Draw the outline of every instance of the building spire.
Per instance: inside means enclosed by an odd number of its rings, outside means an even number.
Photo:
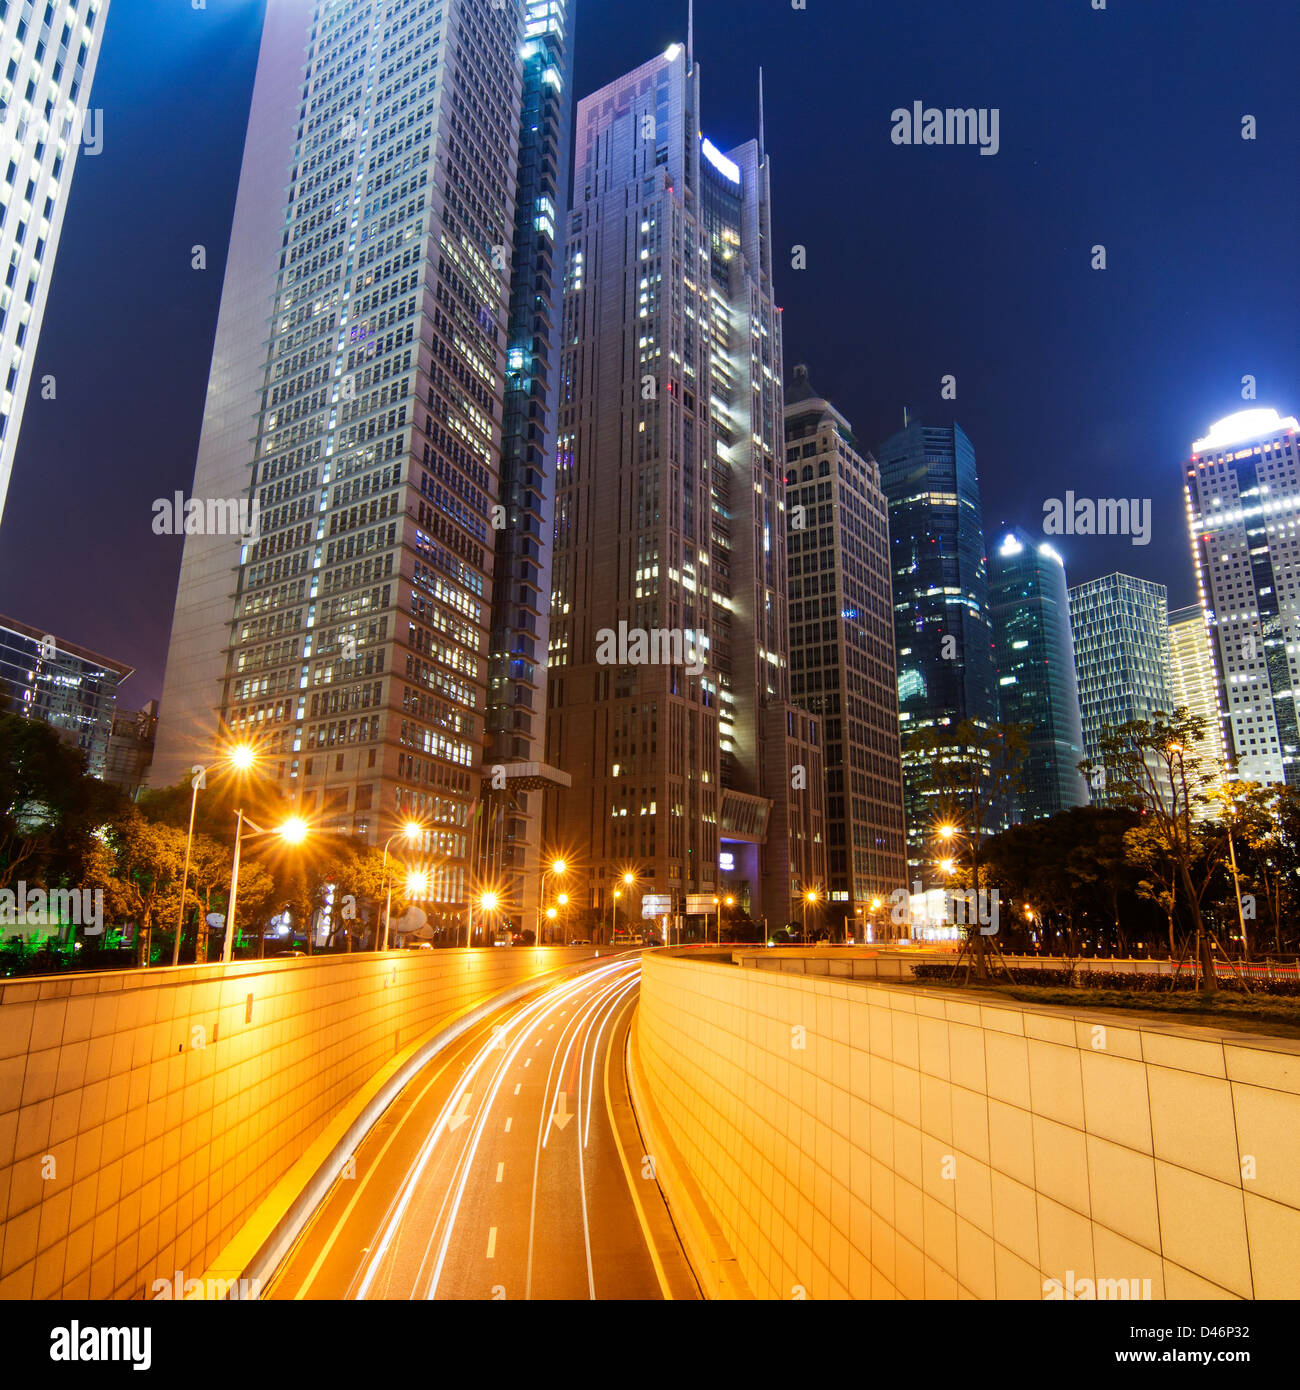
[[[694,20],[694,0],[688,0],[687,58],[686,70],[689,74],[693,69]]]
[[[763,71],[761,64],[758,71],[759,111],[759,126],[758,130],[759,158],[760,167],[765,161],[765,131]]]

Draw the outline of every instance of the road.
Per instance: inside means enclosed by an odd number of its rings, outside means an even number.
[[[642,1160],[640,1138],[626,1096],[621,1052],[641,977],[639,953],[611,958],[503,1009],[459,1040],[412,1079],[358,1148],[354,1175],[340,1177],[262,1296],[272,1299],[629,1299],[698,1298],[700,1293],[680,1251],[661,1192]]]

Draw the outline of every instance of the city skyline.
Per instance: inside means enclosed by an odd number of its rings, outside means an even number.
[[[0,393],[0,1281],[18,1353],[178,1373],[229,1302],[282,1302],[290,1332],[314,1309],[337,1380],[348,1304],[525,1303],[1087,1302],[1083,1364],[1257,1362],[1256,1316],[1179,1313],[1300,1294],[1300,716],[1300,337],[1295,332],[1298,120],[1264,55],[1300,35],[1294,0],[1198,14],[1181,0],[744,6],[721,0],[197,0],[99,0],[2,0],[0,354],[25,402]],[[105,42],[77,181],[54,111]],[[74,232],[50,275],[64,199]],[[1030,1312],[1030,1350],[1061,1337]],[[313,1358],[306,1337],[264,1364]],[[3,470],[23,424],[6,516]],[[229,1337],[207,1361],[250,1357]]]
[[[959,418],[979,445],[987,512],[1033,530],[1041,524],[1045,473],[1056,491],[1122,493],[1137,467],[1156,519],[1149,547],[1131,547],[1127,537],[1056,539],[1073,582],[1123,568],[1166,583],[1175,605],[1196,597],[1182,529],[1178,470],[1188,439],[1240,406],[1241,376],[1254,375],[1259,403],[1293,411],[1300,356],[1280,309],[1295,298],[1296,271],[1279,234],[1296,191],[1270,178],[1283,113],[1273,94],[1246,83],[1257,47],[1293,16],[1265,3],[1217,29],[1171,26],[1190,61],[1212,51],[1228,92],[1244,89],[1231,117],[1227,95],[1198,110],[1198,167],[1189,167],[1180,123],[1139,90],[1132,52],[1166,21],[1167,4],[1133,15],[1068,20],[1071,85],[1102,61],[1142,115],[1129,147],[1117,139],[1121,124],[1086,103],[1041,101],[1032,44],[1052,21],[1034,14],[1001,59],[970,59],[969,18],[950,5],[933,6],[922,51],[914,21],[895,15],[826,17],[811,12],[734,31],[721,4],[696,7],[696,55],[718,79],[715,140],[723,146],[754,123],[758,65],[765,65],[773,185],[776,300],[785,310],[789,360],[806,359],[870,448],[901,424],[903,407],[935,421]],[[0,551],[0,604],[134,665],[132,700],[161,694],[167,596],[179,568],[180,542],[149,534],[150,504],[190,485],[226,235],[260,25],[260,7],[159,19],[128,0],[115,0],[94,100],[105,105],[105,153],[79,168],[37,366],[62,371],[59,410],[29,410]],[[813,109],[795,81],[800,64],[838,62],[826,40],[856,26],[898,49],[889,93],[852,118],[872,197],[911,207],[917,224],[884,252],[877,218],[859,219],[865,240],[852,260],[802,213],[808,191],[835,168],[834,145],[812,135],[847,125],[849,97],[823,82]],[[142,384],[114,362],[124,320],[98,267],[106,258],[146,288],[131,319],[186,327],[185,344],[150,379],[162,442],[108,475],[73,447],[86,415],[101,420],[106,457],[122,456]],[[685,6],[634,25],[619,4],[577,13],[577,98],[685,35]],[[890,111],[945,85],[958,101],[1002,106],[1000,153],[892,146]],[[60,495],[49,479],[50,456],[69,456],[87,506],[59,523],[91,565],[118,577],[92,593],[61,571],[28,598],[43,523]],[[1205,183],[1248,201],[1264,188],[1279,217],[1256,227],[1245,263],[1199,196]],[[163,127],[188,129],[184,153],[149,131],[128,101],[144,45],[124,51],[146,23],[163,62],[151,75]],[[1044,197],[1053,240],[1080,244],[1081,271],[1027,243],[1002,216],[1000,199]],[[120,190],[161,158],[180,194],[152,221],[122,220]],[[932,285],[953,307],[943,333],[923,335],[901,306]],[[212,61],[214,43],[222,54],[224,102],[195,108],[194,65]],[[1108,220],[1117,227],[1103,295],[1086,263]],[[889,350],[852,348],[847,325],[861,319],[885,326]],[[1180,323],[1189,312],[1210,330],[1197,350],[1171,331],[1150,342],[1153,325]],[[1053,315],[1073,306],[1068,348],[1064,318],[1043,324],[1029,299],[1045,283]],[[965,230],[966,242],[920,225],[943,188],[946,226]],[[1159,249],[1173,238],[1199,248],[1187,267],[1170,265]],[[208,275],[189,270],[188,249],[198,240],[210,247]],[[970,374],[981,355],[1011,366],[998,378]],[[1240,140],[1240,114],[1250,109],[1260,122],[1257,143]],[[1013,116],[1012,99],[1036,110],[1033,129]],[[940,377],[957,376],[956,401],[940,400]],[[793,245],[805,245],[808,269],[790,269]],[[848,293],[857,314],[827,314]],[[985,312],[998,285],[1004,290],[997,315]]]

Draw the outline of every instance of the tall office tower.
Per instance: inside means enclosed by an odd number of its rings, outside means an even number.
[[[115,719],[118,688],[132,673],[132,668],[14,619],[0,616],[0,711],[51,724],[63,740],[84,752],[88,773],[106,780],[110,739]]]
[[[1078,766],[1085,756],[1068,593],[1063,563],[1052,547],[1013,527],[989,556],[990,609],[995,639],[1000,722],[1029,724],[1028,753],[1021,771],[1021,784],[1008,811],[1014,823],[1045,817],[1089,801],[1087,784]]]
[[[495,566],[493,522],[506,522],[505,566],[518,562],[502,644],[527,625],[528,596],[539,584],[530,547],[545,526],[539,463],[526,445],[545,446],[544,394],[534,395],[526,373],[543,374],[545,347],[530,340],[508,381],[518,264],[516,199],[526,83],[563,87],[563,70],[538,59],[563,44],[565,4],[487,5],[478,0],[284,0],[268,7],[237,201],[194,491],[202,499],[250,496],[259,509],[252,534],[187,536],[152,781],[158,785],[215,756],[219,738],[252,739],[289,796],[331,828],[380,842],[407,816],[426,825],[423,850],[434,864],[432,918],[448,922],[474,886],[472,818],[482,787]],[[558,113],[539,100],[527,182],[536,232],[548,230],[545,187],[558,178]],[[529,236],[526,275],[548,310],[544,243]],[[529,673],[506,668],[513,686],[493,687],[498,704],[529,688]],[[533,400],[535,434],[516,420],[523,394]],[[514,473],[504,498],[500,486],[508,432]]]
[[[1166,586],[1117,572],[1068,589],[1086,759],[1104,767],[1100,740],[1117,727],[1130,721],[1151,719],[1158,714],[1170,715],[1174,708],[1171,686]],[[1092,801],[1105,803],[1111,799],[1109,789],[1100,781],[1091,782]]]
[[[861,454],[848,421],[812,388],[806,366],[797,366],[785,400],[787,554],[789,574],[791,696],[822,721],[827,801],[828,889],[833,912],[840,907],[859,940],[871,918],[871,902],[907,885],[907,876],[887,506],[880,484],[878,466],[869,452]]]
[[[0,5],[0,51],[8,65],[0,85],[0,158],[6,169],[0,189],[0,263],[6,271],[0,304],[0,519],[4,508],[69,191],[80,147],[89,155],[99,155],[103,138],[102,114],[87,106],[110,0],[53,0],[49,3],[12,0]]]
[[[1199,603],[1169,612],[1171,671],[1171,699],[1175,708],[1186,707],[1192,715],[1200,716],[1205,722],[1204,740],[1199,750],[1207,770],[1211,768],[1220,779],[1227,778],[1229,766],[1225,751],[1222,719],[1209,626],[1205,613]]]
[[[888,439],[878,451],[881,484],[888,500],[895,632],[909,858],[913,871],[929,865],[932,857],[926,843],[935,813],[929,808],[917,760],[907,752],[907,741],[914,734],[971,720],[986,727],[997,721],[997,700],[982,514],[974,446],[959,425],[932,428],[914,422]]]
[[[1184,468],[1187,515],[1201,603],[1209,625],[1218,707],[1223,717],[1228,758],[1239,778],[1266,783],[1300,780],[1300,739],[1294,695],[1300,684],[1300,538],[1296,525],[1300,501],[1300,427],[1294,417],[1281,417],[1272,409],[1249,409],[1215,422],[1205,437],[1196,441]]]
[[[516,926],[532,926],[536,920],[543,788],[569,785],[568,776],[544,765],[547,659],[554,497],[555,418],[558,332],[564,292],[558,244],[567,213],[570,142],[572,40],[568,27],[573,0],[527,0],[513,266],[510,294],[502,449],[496,525],[484,776],[475,868],[477,879],[499,891]]]
[[[819,888],[824,877],[820,739],[815,720],[789,703],[780,322],[772,297],[769,172],[761,134],[725,154],[700,135],[699,67],[680,44],[578,103],[574,203],[568,226],[549,689],[548,761],[573,775],[573,790],[548,799],[548,843],[583,856],[587,901],[604,909],[622,871],[636,872],[643,904],[680,906],[684,894],[726,893],[773,926],[797,913],[793,894]]]

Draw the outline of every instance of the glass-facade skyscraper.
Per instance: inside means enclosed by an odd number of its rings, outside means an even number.
[[[65,741],[84,752],[88,773],[105,780],[110,740],[115,717],[118,688],[132,673],[132,668],[14,619],[0,616],[0,711],[49,723]]]
[[[1101,739],[1121,724],[1173,713],[1166,585],[1117,572],[1068,589],[1086,758],[1104,768]],[[1105,802],[1110,795],[1106,786],[1093,782],[1090,789],[1093,802]]]
[[[1013,822],[1038,819],[1089,801],[1087,785],[1078,765],[1085,757],[1068,593],[1063,562],[1055,550],[1016,527],[1005,533],[989,555],[990,610],[995,639],[1000,721],[1004,724],[1028,723],[1028,752],[1020,773],[1021,788],[1013,794],[1008,813]]]
[[[1184,468],[1185,501],[1200,600],[1208,625],[1210,652],[1229,761],[1237,777],[1263,783],[1300,781],[1300,741],[1295,694],[1300,684],[1300,423],[1271,409],[1249,409],[1218,421],[1194,445]]]
[[[187,535],[151,781],[169,783],[228,739],[250,739],[290,799],[322,826],[380,844],[404,818],[420,820],[433,882],[430,920],[450,926],[486,876],[503,891],[512,917],[527,919],[526,845],[539,809],[527,800],[548,775],[533,756],[542,735],[553,390],[550,339],[561,286],[553,258],[563,200],[570,5],[561,0],[497,6],[474,0],[281,0],[266,11],[193,492],[197,498],[252,497],[261,512],[257,536]],[[484,782],[506,792],[489,804]]]
[[[88,103],[110,0],[50,0],[49,4],[8,0],[0,5],[0,53],[6,66],[0,81],[0,261],[5,277],[0,287],[0,522],[3,512],[69,191],[79,152],[100,153],[104,123]]]
[[[923,861],[922,845],[932,818],[918,783],[915,761],[907,752],[908,739],[917,732],[955,725],[967,719],[989,726],[997,720],[997,693],[981,500],[973,445],[959,425],[932,427],[916,422],[890,437],[878,450],[881,484],[888,501],[898,685],[910,864],[917,868]]]

